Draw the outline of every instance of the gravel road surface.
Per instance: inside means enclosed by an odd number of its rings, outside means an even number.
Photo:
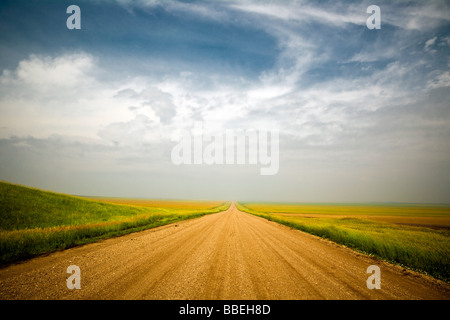
[[[263,300],[286,299],[364,299],[450,299],[450,285],[358,253],[334,243],[240,211],[233,205],[227,211],[98,242],[54,253],[0,269],[0,299],[7,299],[195,299],[259,299]],[[367,284],[368,275],[367,268],[372,265],[380,266],[381,289],[368,289]],[[68,289],[67,280],[70,276],[66,268],[74,264],[80,268],[80,289]]]

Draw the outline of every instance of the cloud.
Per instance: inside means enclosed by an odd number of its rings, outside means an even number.
[[[431,48],[433,47],[436,42],[437,38],[437,37],[437,36],[430,39],[425,42],[424,50],[428,52],[436,52],[436,50],[432,50]]]
[[[163,8],[168,11],[175,14],[190,15],[200,18],[211,20],[223,20],[229,18],[228,14],[222,10],[217,10],[217,6],[221,6],[222,1],[208,2],[201,2],[197,3],[195,2],[187,3],[171,0],[137,0],[139,1],[131,0],[115,0],[120,4],[132,12],[137,9],[146,9]]]
[[[399,52],[396,48],[392,48],[378,47],[376,45],[374,50],[365,50],[357,53],[348,60],[345,61],[346,63],[351,62],[360,62],[364,63],[369,62],[373,62],[387,60],[392,60],[398,56]]]
[[[434,78],[435,79],[429,80],[429,81],[427,85],[428,88],[433,89],[444,87],[449,87],[450,85],[450,72],[448,71],[441,73]]]
[[[0,79],[1,86],[0,109],[2,115],[0,126],[6,128],[1,132],[4,137],[13,135],[43,137],[55,134],[78,136],[94,139],[99,138],[98,133],[100,128],[124,121],[135,121],[137,116],[141,115],[156,123],[169,123],[176,114],[176,109],[169,94],[151,86],[149,79],[142,81],[139,77],[128,79],[124,81],[110,79],[106,81],[100,79],[107,70],[101,70],[98,66],[97,59],[86,53],[57,55],[56,57],[31,55],[28,59],[20,61],[15,70],[4,70]],[[133,109],[129,106],[138,106]]]
[[[348,24],[355,24],[360,25],[365,24],[366,17],[362,14],[358,14],[356,8],[353,6],[347,6],[343,7],[329,4],[322,7],[314,6],[304,3],[274,4],[271,2],[246,2],[248,3],[230,4],[231,8],[253,14],[261,15],[289,22],[304,23],[316,22],[330,25],[336,27],[342,27]]]
[[[100,138],[113,142],[117,147],[118,145],[125,146],[138,146],[144,143],[149,143],[153,141],[157,141],[161,139],[160,136],[151,134],[156,129],[158,124],[156,123],[146,116],[142,114],[138,114],[135,118],[128,121],[117,122],[109,124],[104,128],[100,129],[98,134]]]
[[[166,196],[234,194],[236,183],[243,189],[252,189],[251,195],[262,198],[273,193],[280,199],[298,200],[298,190],[321,201],[321,190],[327,189],[327,199],[370,197],[373,191],[379,200],[391,194],[379,190],[387,181],[402,180],[392,192],[410,200],[419,192],[407,194],[408,184],[426,176],[430,172],[439,189],[449,185],[441,179],[448,163],[448,87],[450,83],[448,68],[448,40],[437,28],[446,24],[446,7],[439,1],[426,5],[419,2],[381,3],[382,25],[380,32],[366,30],[366,2],[336,3],[252,1],[185,2],[155,1],[119,1],[130,15],[142,13],[155,20],[159,19],[158,12],[168,19],[183,18],[182,24],[170,23],[171,29],[136,30],[131,46],[102,29],[111,40],[109,50],[118,45],[126,49],[118,56],[89,42],[74,54],[51,50],[46,54],[32,54],[2,72],[0,79],[0,175],[13,177],[12,171],[24,181],[42,166],[49,175],[52,167],[69,182],[71,177],[82,188],[84,179],[99,187],[93,191],[98,194],[113,190],[120,196],[120,184],[125,183],[128,189],[141,194],[134,182],[140,181],[139,187],[159,193],[156,178],[165,191],[157,194]],[[192,129],[194,121],[202,121],[206,132],[222,133],[228,129],[280,129],[280,172],[273,180],[260,181],[258,168],[238,167],[174,167],[170,160],[170,152],[181,132]],[[141,44],[153,33],[152,43],[142,49]],[[433,200],[437,187],[425,191]],[[199,53],[195,61],[184,58]],[[39,181],[45,180],[44,173],[38,173]],[[183,40],[183,46],[177,47],[179,38]],[[334,189],[342,186],[342,193]]]
[[[159,118],[161,123],[166,124],[170,122],[176,114],[176,107],[173,103],[173,99],[171,95],[158,89],[159,88],[149,87],[144,90],[139,96],[141,98],[145,100],[140,104],[145,108],[150,108]]]
[[[328,1],[317,4],[311,5],[309,1],[292,2],[275,4],[271,1],[251,1],[244,3],[238,3],[232,2],[228,5],[233,9],[284,21],[293,23],[302,24],[316,23],[333,27],[341,28],[345,28],[351,25],[365,26],[368,16],[366,12],[367,7],[373,3],[369,1],[363,1],[359,3],[341,3],[334,1]],[[402,1],[378,3],[381,9],[382,29],[384,24],[391,25],[406,30],[411,30],[428,31],[444,25],[450,21],[449,15],[450,9],[446,0],[426,1]]]
[[[44,137],[54,134],[85,137],[104,141],[116,146],[135,148],[164,141],[168,144],[174,132],[190,128],[194,121],[204,121],[207,126],[213,126],[218,130],[232,128],[247,128],[282,127],[284,136],[291,136],[301,140],[304,146],[325,146],[340,145],[349,133],[360,133],[377,124],[369,117],[361,117],[363,113],[373,113],[390,106],[394,109],[398,101],[405,103],[418,98],[406,78],[418,65],[395,62],[366,76],[346,79],[341,77],[309,83],[303,87],[303,78],[310,69],[322,63],[323,59],[314,56],[319,48],[285,30],[279,34],[281,52],[278,62],[273,69],[262,73],[258,82],[244,86],[220,83],[204,90],[188,80],[199,75],[194,72],[180,72],[181,76],[171,75],[159,80],[138,77],[117,81],[100,82],[97,76],[106,70],[99,70],[94,57],[84,54],[58,56],[53,58],[35,56],[21,62],[16,70],[3,72],[2,82],[9,87],[9,105],[18,105],[17,109],[8,108],[5,99],[1,100],[3,126],[10,128],[9,135]],[[428,82],[428,88],[436,88],[448,84],[448,74],[443,73]],[[44,82],[30,81],[26,79],[45,73],[48,78]],[[70,75],[70,80],[60,84],[57,78],[62,70],[67,71],[60,80]],[[14,130],[8,125],[8,112],[15,121]],[[296,50],[304,53],[300,59],[293,54]],[[53,95],[49,90],[52,86],[57,89]],[[358,124],[351,121],[360,116]]]
[[[55,133],[87,136],[124,144],[131,144],[138,141],[150,141],[152,137],[169,137],[171,131],[188,127],[196,120],[214,123],[221,128],[238,123],[242,126],[257,126],[284,123],[293,119],[300,125],[304,125],[300,131],[302,136],[312,136],[309,131],[314,132],[315,141],[319,141],[321,132],[328,145],[336,140],[335,132],[345,130],[349,110],[363,110],[374,112],[389,102],[408,98],[410,94],[405,77],[414,68],[406,63],[393,63],[377,69],[370,76],[355,74],[333,76],[328,80],[321,78],[311,79],[310,72],[325,63],[333,63],[338,67],[340,61],[326,51],[316,41],[314,30],[308,35],[298,33],[296,24],[285,24],[284,21],[310,21],[342,27],[347,24],[358,24],[355,7],[330,6],[314,7],[310,5],[258,5],[254,3],[240,4],[224,2],[220,4],[246,13],[270,15],[282,21],[278,23],[257,20],[254,26],[262,29],[276,39],[279,50],[274,66],[261,72],[256,82],[240,81],[226,74],[206,74],[197,70],[173,72],[158,78],[132,76],[121,80],[106,76],[107,70],[99,68],[99,60],[88,53],[68,54],[52,57],[34,55],[20,62],[16,70],[3,72],[1,80],[5,88],[2,102],[5,118],[11,113],[10,119],[14,118],[17,124],[12,134],[43,136]],[[376,52],[360,51],[344,62],[372,62],[396,57],[401,53],[381,42],[375,42]],[[440,74],[428,87],[445,85],[445,74]],[[163,4],[159,1],[140,3],[151,8]],[[276,112],[277,107],[283,110],[295,118],[284,117]],[[7,99],[13,105],[17,104],[19,108],[6,108]],[[330,41],[329,47],[331,51],[340,44]],[[437,40],[433,38],[427,41],[427,46],[431,46]],[[41,114],[32,120],[26,114]],[[247,117],[258,113],[259,118]],[[1,125],[9,127],[5,119]],[[324,19],[318,19],[324,13]]]
[[[448,37],[442,37],[440,42],[439,45],[442,46],[449,46],[450,48],[450,36],[446,36]]]
[[[91,56],[81,53],[74,53],[53,58],[46,56],[43,57],[32,54],[28,59],[20,61],[16,70],[12,71],[8,70],[4,70],[0,79],[0,83],[5,87],[21,87],[26,92],[46,98],[58,98],[58,93],[65,94],[71,89],[76,88],[84,89],[92,85],[93,78],[88,74],[94,69],[94,62]],[[74,93],[72,99],[77,95]]]
[[[446,24],[450,21],[450,9],[447,2],[444,0],[436,0],[434,1],[429,1],[425,2],[421,1],[415,1],[409,2],[401,1],[394,3],[391,10],[382,11],[383,17],[382,19],[387,23],[403,29],[425,32],[435,29]],[[402,10],[406,3],[408,6],[407,10]]]
[[[75,54],[66,54],[53,57],[32,55],[27,59],[20,61],[16,69],[3,71],[0,81],[2,85],[0,89],[0,108],[2,115],[0,123],[9,128],[8,135],[22,135],[47,136],[54,133],[76,135],[95,138],[98,125],[126,117],[128,112],[120,108],[120,102],[113,99],[114,89],[107,84],[101,82],[96,78],[98,70],[93,56],[85,53],[77,53]]]

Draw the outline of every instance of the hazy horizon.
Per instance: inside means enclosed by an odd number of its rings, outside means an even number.
[[[156,199],[226,200],[305,203],[450,203],[450,4],[446,0],[422,1],[207,1],[118,0],[76,1],[7,1],[0,2],[0,180],[72,195]],[[202,123],[208,134],[225,135],[226,130],[279,130],[278,169],[273,175],[260,175],[265,162],[234,164],[175,164],[170,155],[183,133],[194,130],[195,123]],[[81,29],[67,29],[67,7],[74,4],[81,8]],[[371,4],[381,8],[381,29],[369,29],[365,23],[370,16],[366,11]]]

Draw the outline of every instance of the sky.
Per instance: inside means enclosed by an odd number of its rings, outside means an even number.
[[[395,202],[450,203],[450,4],[447,0],[425,1],[271,1],[261,0],[177,1],[169,0],[13,1],[0,1],[0,180],[74,195],[177,199],[203,199],[276,202]],[[223,136],[227,130],[279,131],[276,174],[261,175],[261,163],[196,164],[174,163],[172,155],[175,146],[200,123],[207,132]],[[380,7],[381,29],[368,29],[366,22],[371,14],[366,11],[371,4]],[[80,29],[69,29],[66,22],[74,13],[65,11],[74,3],[80,8]]]

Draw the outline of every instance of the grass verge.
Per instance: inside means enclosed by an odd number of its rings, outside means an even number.
[[[424,273],[449,283],[450,279],[450,249],[449,245],[450,235],[449,230],[436,230],[424,227],[406,226],[390,223],[372,221],[356,216],[351,216],[351,206],[347,209],[350,216],[346,217],[332,218],[328,216],[324,219],[317,211],[315,216],[303,217],[277,215],[276,206],[270,207],[271,213],[262,211],[262,206],[256,206],[258,210],[253,209],[252,204],[236,203],[238,209],[293,228],[321,237],[325,238],[353,249],[402,266],[406,268]],[[328,208],[324,207],[323,214],[327,213]]]

